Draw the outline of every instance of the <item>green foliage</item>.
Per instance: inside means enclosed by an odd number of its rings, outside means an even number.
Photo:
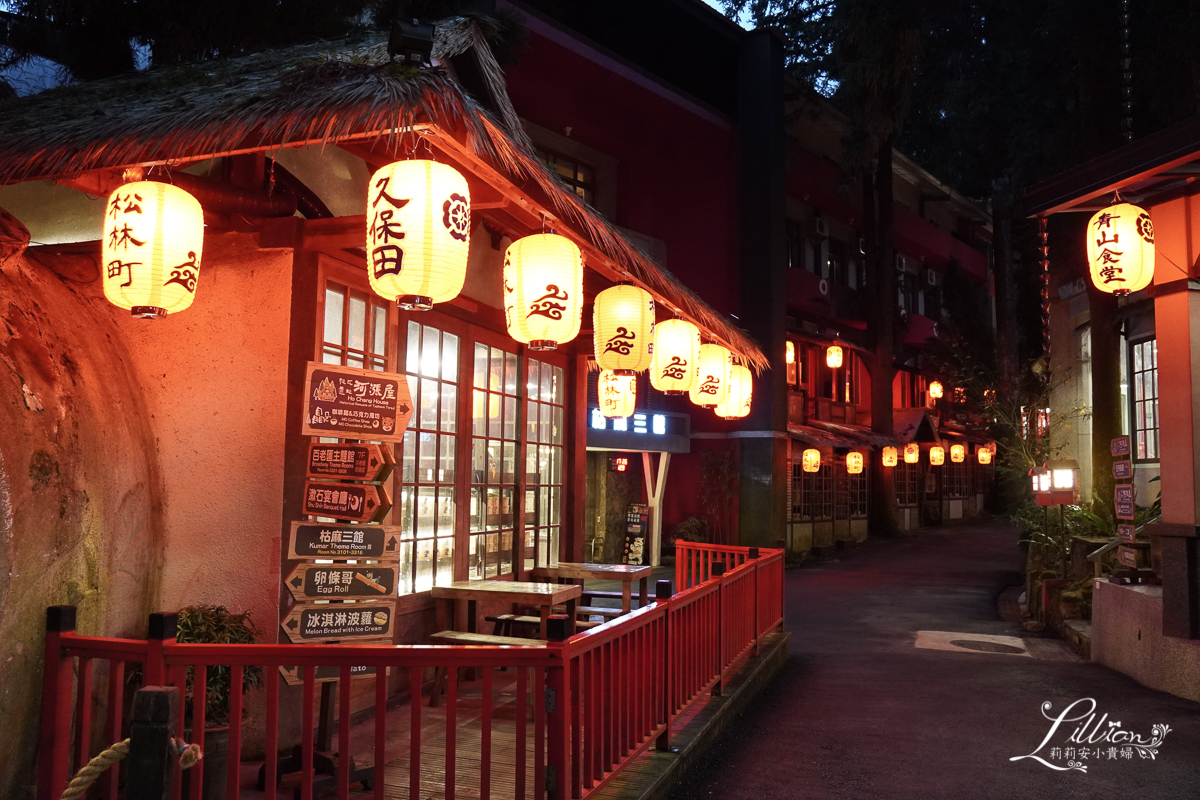
[[[677,524],[672,531],[672,540],[676,542],[680,541],[702,543],[708,542],[709,525],[707,520],[692,516]]]
[[[730,515],[733,500],[738,490],[738,469],[732,447],[714,447],[704,450],[701,457],[701,472],[700,485],[701,501],[707,516],[708,530],[716,542],[725,542],[731,525]]]
[[[179,610],[176,641],[182,643],[231,644],[251,644],[257,641],[257,629],[251,618],[250,612],[232,613],[225,606],[207,605],[194,605]],[[205,726],[212,727],[227,724],[229,719],[229,703],[231,695],[231,672],[228,666],[207,667],[206,675],[205,714]],[[242,691],[258,687],[262,680],[262,668],[256,666],[243,668]],[[185,713],[190,714],[193,694],[193,667],[188,667],[185,694]]]

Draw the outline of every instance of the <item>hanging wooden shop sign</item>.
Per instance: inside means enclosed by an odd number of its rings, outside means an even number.
[[[396,587],[396,569],[388,567],[347,565],[305,564],[296,567],[283,582],[297,601],[309,599],[376,599],[392,596]]]
[[[1138,569],[1140,565],[1139,560],[1139,551],[1135,548],[1123,546],[1118,547],[1117,559],[1120,564],[1131,569]]]
[[[398,564],[400,528],[392,526],[364,525],[347,525],[306,522],[292,522],[288,554],[288,559],[365,559],[378,560],[391,564]]]
[[[1117,536],[1120,542],[1125,543],[1133,543],[1135,540],[1135,529],[1133,525],[1127,524],[1120,524],[1116,526],[1117,532]]]
[[[305,381],[304,414],[301,433],[307,436],[336,437],[391,442],[400,442],[412,414],[412,405],[407,380],[403,375],[319,363],[309,362]]]
[[[1131,521],[1135,520],[1135,509],[1133,487],[1129,484],[1119,485],[1114,487],[1114,500],[1116,515],[1116,519]]]
[[[390,637],[394,614],[394,606],[389,604],[296,604],[280,624],[285,633],[293,643],[357,640]]]
[[[309,444],[306,477],[311,478],[340,479],[371,482],[384,481],[392,471],[395,461],[389,446],[369,443],[358,444],[348,443],[331,444],[326,443]]]
[[[1129,456],[1131,452],[1130,436],[1124,435],[1111,439],[1110,444],[1110,452],[1113,457]]]
[[[1118,480],[1131,480],[1133,474],[1132,463],[1129,459],[1113,461],[1112,470],[1114,478]]]
[[[280,677],[290,686],[299,686],[304,684],[304,669],[316,669],[314,681],[320,683],[335,681],[340,679],[341,667],[328,665],[304,668],[279,666]],[[376,672],[376,666],[355,666],[350,668],[350,677],[354,679],[374,676]],[[386,642],[381,639],[380,644],[390,644],[390,641]],[[368,642],[356,641],[356,644],[367,644]]]
[[[306,480],[302,513],[317,516],[333,517],[337,519],[364,522],[378,521],[391,509],[391,500],[384,485],[340,483],[321,483]]]

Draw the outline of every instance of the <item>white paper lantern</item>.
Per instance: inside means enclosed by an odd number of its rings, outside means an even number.
[[[606,417],[628,417],[634,413],[636,402],[636,376],[630,375],[619,375],[610,370],[604,370],[600,372],[597,386],[599,406],[602,415]]]
[[[204,226],[202,209],[198,201],[185,191],[171,184],[149,181],[127,183],[110,194],[106,207],[102,242],[103,286],[106,299],[140,318],[156,318],[188,308],[194,300],[201,262]]]
[[[919,459],[920,448],[918,443],[913,442],[905,445],[904,450],[904,462],[907,464],[914,464],[918,463]]]
[[[372,288],[377,294],[408,310],[427,310],[435,303],[447,302],[459,294],[464,284],[468,257],[471,222],[469,189],[465,178],[452,167],[429,160],[407,160],[393,163],[380,169],[372,176],[368,190],[366,244],[368,275]]]
[[[836,345],[832,345],[827,350],[826,358],[827,366],[831,368],[840,368],[843,363],[843,351],[841,347]]]
[[[1102,291],[1119,295],[1123,295],[1138,291],[1149,285],[1153,278],[1155,259],[1153,227],[1150,216],[1145,210],[1129,203],[1118,203],[1110,206],[1096,213],[1088,223],[1087,240],[1087,252],[1093,284]]]
[[[955,444],[950,447],[950,460],[954,463],[963,463],[965,459],[965,446],[960,444]]]
[[[934,399],[939,399],[943,397],[944,393],[943,385],[939,381],[934,381],[930,383],[928,388],[929,396]]]
[[[821,455],[819,450],[810,448],[803,451],[802,458],[802,468],[804,472],[814,473],[819,471],[821,462]]]
[[[979,465],[991,465],[993,458],[993,451],[990,445],[977,446],[977,457]]]
[[[943,447],[939,446],[931,446],[929,453],[929,460],[931,465],[936,466],[943,465],[945,458],[945,451]]]
[[[846,454],[846,468],[848,474],[861,474],[863,470],[864,460],[862,453],[853,451]]]
[[[694,404],[709,408],[714,408],[725,402],[728,396],[733,365],[732,356],[729,350],[722,346],[714,344],[706,344],[701,346],[700,352],[698,381],[689,391],[689,397]]]
[[[617,284],[597,294],[594,301],[594,323],[593,332],[595,356],[600,367],[625,375],[647,370],[651,364],[655,326],[655,303],[650,293],[632,284]]]
[[[654,351],[649,372],[651,384],[657,390],[676,395],[685,393],[693,387],[698,379],[701,336],[699,329],[691,323],[680,319],[666,320],[656,325],[654,340]]]
[[[528,344],[532,350],[553,350],[560,344],[573,340],[579,334],[583,304],[583,261],[579,248],[567,238],[554,234],[535,234],[514,241],[506,250],[503,271],[503,282],[506,322],[509,335],[517,341]]]
[[[716,414],[727,419],[745,418],[750,413],[753,388],[753,376],[747,367],[740,365],[734,365],[731,372],[728,397],[725,402],[717,406],[715,410]]]
[[[895,467],[898,462],[898,451],[896,447],[886,446],[882,450],[882,463],[884,467]]]

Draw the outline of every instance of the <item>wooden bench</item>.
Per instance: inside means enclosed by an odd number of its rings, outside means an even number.
[[[624,612],[619,608],[596,606],[580,606],[576,608],[576,612],[580,617],[597,616],[601,616],[610,619],[621,616]],[[565,608],[561,608],[555,607],[554,613],[565,613]]]
[[[485,645],[530,647],[544,647],[547,642],[537,639],[468,632],[451,631],[447,630],[432,634],[429,641],[433,644],[475,646]],[[448,667],[438,667],[435,672],[434,685],[431,692],[430,707],[438,707],[448,674]],[[535,624],[540,622],[540,618],[532,617]]]
[[[511,614],[503,614],[494,616],[486,616],[485,621],[494,622],[493,634],[499,636],[513,636],[514,627],[528,625],[537,630],[540,626],[540,617],[531,615]],[[576,621],[576,630],[589,629],[603,623],[591,621]]]

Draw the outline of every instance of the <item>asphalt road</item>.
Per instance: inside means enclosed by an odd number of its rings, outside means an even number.
[[[1014,623],[1000,620],[996,600],[1003,590],[1021,582],[1015,532],[1006,525],[991,523],[925,531],[898,539],[872,541],[831,561],[810,563],[786,573],[787,626],[791,633],[791,656],[775,680],[738,719],[704,763],[691,771],[672,794],[673,800],[808,798],[812,800],[986,798],[1200,798],[1200,704],[1146,688],[1120,673],[1070,657],[1061,643],[1047,638],[1017,643],[1041,657],[916,648],[918,630],[1038,638]],[[1126,730],[1148,739],[1155,723],[1170,726],[1155,757],[1109,758],[1108,743],[1081,760],[1077,745],[1064,741],[1085,719],[1063,723],[1039,751],[1053,724],[1041,712],[1048,701],[1052,718],[1076,701],[1094,699],[1102,730]],[[1056,771],[1031,759],[1010,762],[1011,757],[1035,753],[1058,766],[1067,766],[1065,747],[1076,746],[1075,758],[1087,771]]]

